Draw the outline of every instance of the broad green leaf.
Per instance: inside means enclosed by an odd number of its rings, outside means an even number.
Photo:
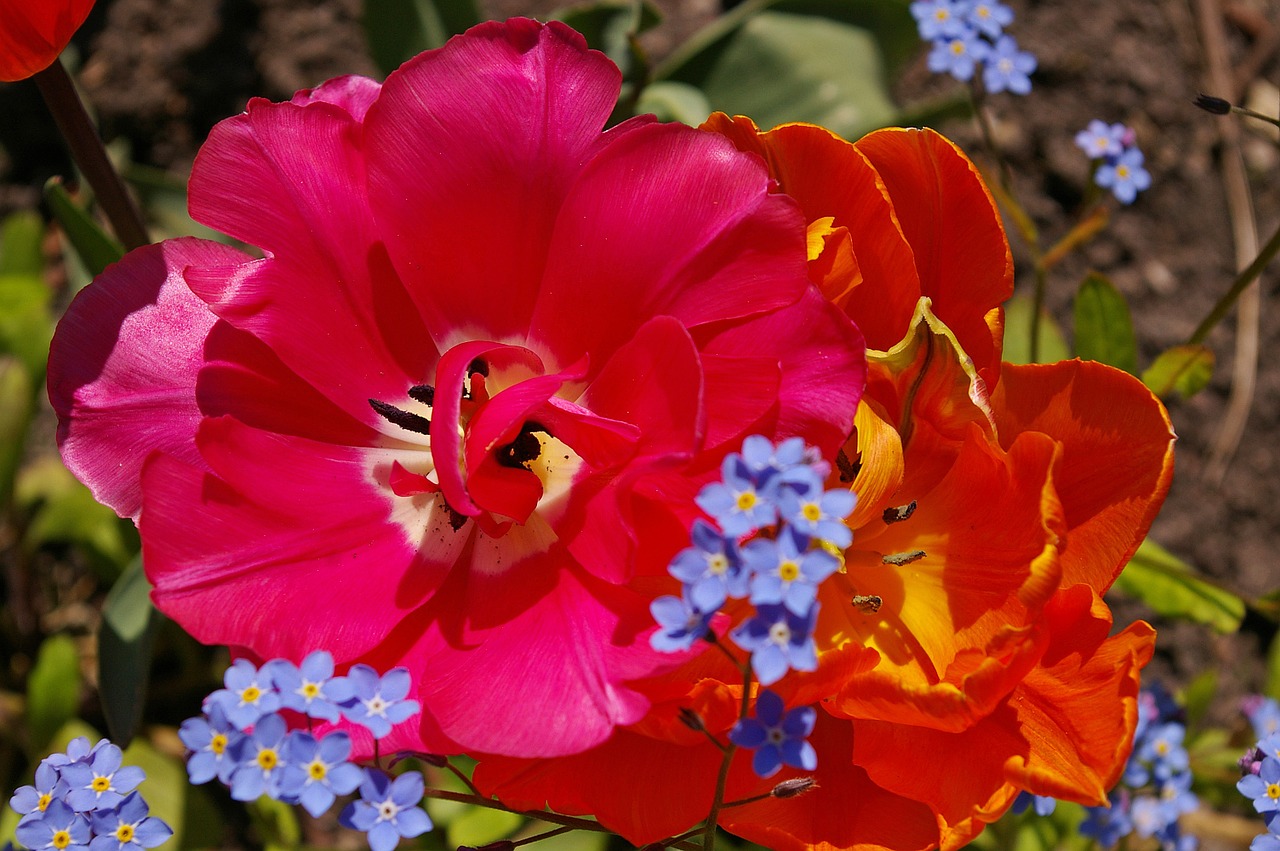
[[[364,4],[364,28],[372,57],[383,73],[390,73],[410,58],[425,50],[441,47],[451,36],[458,34],[480,22],[482,18],[475,0],[373,0]]]
[[[145,772],[146,778],[138,789],[149,805],[151,814],[164,820],[174,830],[174,836],[170,841],[172,849],[181,847],[185,824],[186,797],[190,788],[185,765],[177,759],[160,753],[145,740],[137,739],[124,749],[123,764],[137,766]]]
[[[1218,671],[1213,668],[1209,668],[1199,675],[1186,686],[1182,695],[1182,702],[1185,707],[1187,715],[1186,725],[1188,730],[1197,730],[1217,696],[1218,680]]]
[[[1137,355],[1136,342],[1127,301],[1104,276],[1094,273],[1087,276],[1077,292],[1075,303],[1075,330],[1076,354],[1083,359],[1105,363],[1135,375],[1137,368]]]
[[[34,412],[33,382],[27,369],[17,358],[0,355],[0,512],[6,512],[14,492],[15,478],[24,454],[25,441],[29,424]]]
[[[865,30],[826,18],[769,11],[747,16],[736,28],[731,25],[741,17],[724,16],[731,26],[719,22],[702,52],[665,64],[654,76],[686,83],[702,89],[712,109],[751,116],[763,129],[793,120],[817,123],[847,138],[856,138],[867,131],[892,123],[898,112],[887,92],[880,51],[873,36]]]
[[[1141,378],[1150,390],[1158,396],[1165,397],[1175,391],[1184,398],[1189,398],[1205,388],[1211,379],[1215,364],[1215,357],[1213,351],[1202,345],[1180,345],[1169,349],[1159,355],[1149,368],[1143,372]]]
[[[295,849],[301,844],[301,830],[297,813],[294,807],[279,801],[274,800],[264,795],[247,805],[251,819],[263,839],[263,845],[268,849]]]
[[[447,844],[454,847],[463,846],[479,847],[509,836],[523,824],[524,818],[518,815],[477,806],[470,807],[451,822],[446,829]]]
[[[124,254],[123,246],[103,229],[86,211],[73,201],[62,184],[60,178],[53,178],[46,182],[44,196],[50,210],[61,225],[68,239],[88,271],[93,276],[100,274],[107,266],[119,260]]]
[[[59,634],[48,637],[42,643],[27,683],[27,720],[32,742],[38,750],[44,748],[63,725],[77,714],[80,701],[81,680],[79,668],[79,656],[75,642],[70,636]]]
[[[707,119],[713,110],[701,90],[689,84],[669,81],[661,81],[647,86],[641,94],[636,110],[638,114],[653,113],[661,121],[676,121],[692,126],[697,126]]]
[[[39,278],[43,272],[44,264],[42,245],[44,225],[40,216],[32,210],[10,214],[0,225],[0,276],[14,275]]]
[[[0,275],[0,354],[12,354],[20,358],[32,376],[42,380],[55,321],[49,309],[51,291],[37,275]]]
[[[823,17],[865,30],[875,38],[883,58],[886,75],[893,77],[906,65],[920,56],[921,46],[916,22],[910,11],[910,0],[778,0],[769,7],[772,11]]]
[[[1238,630],[1245,613],[1245,602],[1230,592],[1211,584],[1197,575],[1191,567],[1149,539],[1144,541],[1116,581],[1114,588],[1141,600],[1159,615],[1184,619],[1208,626],[1219,633],[1228,634]]]
[[[1017,364],[1030,364],[1030,331],[1032,308],[1032,299],[1022,295],[1014,295],[1005,305],[1004,341],[1003,360]],[[1048,363],[1070,358],[1070,350],[1060,329],[1047,312],[1042,310],[1039,319],[1039,362]]]
[[[140,558],[135,558],[116,582],[104,601],[103,616],[98,635],[99,687],[104,713],[112,740],[123,747],[131,741],[142,717],[148,681],[154,634],[159,617],[149,597],[151,587],[145,576]]]
[[[133,527],[115,515],[113,511],[95,500],[89,490],[77,481],[55,456],[47,456],[25,466],[16,479],[16,501],[34,513],[26,531],[24,544],[31,552],[48,543],[71,543],[81,546],[104,578],[114,581],[137,551],[138,545]]]

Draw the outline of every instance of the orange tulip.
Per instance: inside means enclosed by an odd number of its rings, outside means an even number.
[[[94,4],[93,0],[0,0],[0,81],[15,81],[25,79],[46,68],[55,60],[87,17]]]
[[[1131,750],[1140,672],[1151,656],[1155,632],[1143,622],[1110,636],[1111,615],[1101,597],[1139,544],[1169,488],[1173,434],[1164,407],[1138,380],[1108,366],[1076,361],[1034,366],[1001,365],[1002,307],[1013,287],[1010,254],[997,211],[972,162],[932,131],[884,130],[851,144],[813,125],[787,125],[762,134],[746,119],[717,115],[704,126],[765,159],[780,189],[798,201],[809,223],[810,279],[861,326],[870,347],[867,389],[835,476],[859,494],[843,571],[824,583],[817,631],[819,670],[791,675],[774,687],[790,705],[818,704],[816,789],[797,798],[771,798],[721,811],[719,824],[744,838],[780,849],[958,849],[1001,815],[1021,790],[1087,804],[1103,803]],[[731,663],[712,651],[647,686],[655,707],[648,717],[591,751],[556,761],[481,758],[475,782],[510,805],[592,815],[636,844],[679,833],[708,815],[720,753],[678,721],[681,708],[693,708],[717,736],[732,726],[743,687]],[[730,773],[727,800],[763,795],[796,770],[761,781],[740,758]]]

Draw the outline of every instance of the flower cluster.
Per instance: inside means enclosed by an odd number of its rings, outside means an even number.
[[[1014,38],[1002,32],[1013,20],[1012,9],[996,0],[917,0],[910,5],[911,14],[915,17],[921,38],[932,43],[932,50],[928,58],[928,68],[936,73],[945,72],[964,82],[972,79],[979,65],[983,63],[983,82],[988,92],[1006,91],[1021,95],[1029,94],[1031,87],[1029,76],[1037,67],[1035,56],[1019,48]]]
[[[224,675],[224,686],[204,700],[203,715],[183,722],[178,735],[190,751],[187,766],[191,783],[202,784],[216,778],[230,788],[232,799],[249,802],[263,795],[286,803],[299,804],[315,817],[330,809],[338,796],[360,790],[361,798],[345,808],[338,820],[345,826],[368,833],[371,848],[378,851],[394,848],[401,837],[415,837],[431,829],[431,821],[420,807],[424,786],[420,772],[406,772],[393,779],[379,769],[364,768],[349,761],[353,743],[347,731],[333,730],[319,736],[310,730],[290,729],[281,710],[290,710],[306,717],[309,729],[314,721],[338,722],[340,717],[369,730],[375,740],[389,735],[393,726],[420,712],[418,702],[407,698],[411,682],[406,668],[396,668],[381,676],[367,665],[354,665],[345,676],[335,676],[331,654],[315,650],[298,665],[276,658],[256,668],[248,659],[237,659]]]
[[[1236,788],[1253,803],[1255,810],[1263,816],[1268,830],[1255,837],[1250,846],[1251,851],[1280,851],[1280,705],[1272,698],[1255,697],[1247,700],[1243,708],[1259,741],[1239,761],[1243,775]]]
[[[1181,815],[1196,809],[1200,802],[1191,790],[1192,780],[1187,752],[1182,744],[1186,732],[1181,710],[1163,689],[1142,690],[1139,697],[1137,725],[1132,753],[1124,771],[1122,785],[1110,793],[1110,807],[1088,807],[1086,819],[1080,827],[1081,834],[1095,838],[1103,847],[1112,847],[1123,837],[1133,832],[1144,838],[1155,837],[1164,851],[1194,851],[1197,845],[1196,837],[1181,834],[1178,820]]]
[[[695,501],[716,523],[695,520],[691,534],[692,546],[681,551],[670,563],[669,572],[683,583],[682,597],[664,596],[654,601],[650,609],[661,627],[650,639],[655,649],[671,652],[687,649],[697,640],[710,634],[712,616],[730,599],[749,599],[757,611],[731,634],[733,641],[751,653],[752,669],[762,685],[772,685],[789,670],[813,671],[817,665],[812,635],[819,608],[818,585],[842,566],[837,553],[852,542],[852,533],[843,521],[853,509],[857,500],[848,489],[823,490],[828,465],[808,450],[801,438],[790,438],[777,445],[757,434],[745,439],[741,453],[730,453],[721,465],[722,480],[704,486]]]
[[[1091,121],[1087,128],[1076,135],[1075,144],[1087,154],[1096,164],[1094,179],[1098,186],[1111,190],[1120,203],[1129,204],[1134,201],[1138,192],[1148,189],[1152,181],[1150,175],[1144,168],[1144,155],[1136,144],[1136,134],[1133,129],[1119,123],[1110,124],[1096,119]]]
[[[56,753],[43,760],[35,772],[35,784],[17,789],[10,800],[10,806],[22,816],[15,831],[17,840],[34,851],[89,848],[93,851],[137,851],[158,846],[172,836],[173,831],[162,819],[150,816],[148,804],[135,789],[146,778],[142,768],[122,765],[123,756],[120,748],[104,738],[91,747],[87,738],[79,737],[71,741],[65,753]]]

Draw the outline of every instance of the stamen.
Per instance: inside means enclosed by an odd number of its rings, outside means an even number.
[[[840,481],[847,484],[853,482],[860,471],[861,465],[861,459],[855,462],[850,459],[842,448],[837,454],[836,459],[836,464],[839,474]]]
[[[883,523],[890,524],[907,520],[913,515],[917,507],[917,502],[913,500],[905,506],[887,508],[883,511],[882,515]]]
[[[926,552],[921,550],[907,552],[882,556],[882,563],[895,566],[903,566],[911,563],[926,557]]]
[[[384,402],[372,398],[367,401],[375,412],[391,423],[412,432],[429,436],[431,424],[430,420],[418,414],[402,410]]]
[[[409,388],[408,393],[409,397],[423,404],[430,406],[434,406],[434,398],[435,388],[430,385],[423,384],[421,385],[415,385]]]
[[[883,604],[883,600],[880,596],[872,595],[855,595],[852,599],[851,604],[861,612],[867,614],[873,614],[878,612]]]
[[[496,459],[500,465],[508,467],[529,469],[529,464],[540,456],[542,449],[542,444],[534,432],[541,432],[546,433],[546,428],[537,422],[529,421],[522,426],[520,434],[510,443],[498,449]]]

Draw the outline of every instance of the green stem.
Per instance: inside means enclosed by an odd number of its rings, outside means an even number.
[[[1228,313],[1243,292],[1248,288],[1280,251],[1280,230],[1278,228],[1251,264],[1236,277],[1227,293],[1223,296],[1196,329],[1189,339],[1188,344],[1197,345],[1203,342],[1212,330]]]
[[[59,59],[33,77],[62,135],[67,142],[74,160],[93,190],[100,205],[120,241],[130,250],[148,244],[150,240],[141,213],[111,163],[100,138],[90,119],[67,71]]]
[[[731,763],[737,747],[731,740],[725,748],[717,780],[715,793],[703,834],[703,851],[714,851],[718,817],[723,805]],[[750,693],[753,676],[749,658],[740,663],[743,676],[743,689],[740,705],[739,720],[744,720],[747,716],[750,704]]]
[[[1039,363],[1040,347],[1040,333],[1041,325],[1040,318],[1044,303],[1047,286],[1047,273],[1042,263],[1036,262],[1034,268],[1034,280],[1033,301],[1031,314],[1032,318],[1029,339],[1029,359],[1031,363]]]

